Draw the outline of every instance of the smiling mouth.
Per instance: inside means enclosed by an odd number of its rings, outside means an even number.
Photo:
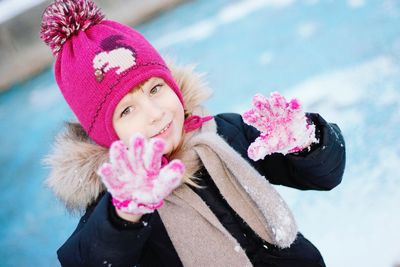
[[[157,133],[158,134],[153,135],[153,137],[155,137],[162,134],[167,130],[168,130],[168,129],[171,125],[172,122],[169,122],[162,130]]]

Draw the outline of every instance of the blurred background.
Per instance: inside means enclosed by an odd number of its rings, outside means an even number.
[[[331,192],[300,191],[277,186],[294,211],[301,231],[320,249],[328,266],[341,267],[352,266],[400,266],[400,178],[398,170],[400,163],[400,0],[232,0],[196,1],[174,0],[156,1],[98,0],[98,5],[103,8],[108,17],[134,26],[146,36],[162,54],[173,58],[180,64],[197,64],[197,71],[208,73],[207,78],[215,96],[205,104],[214,113],[241,112],[250,107],[251,97],[256,93],[268,94],[273,91],[279,91],[289,98],[296,97],[303,103],[307,111],[320,113],[326,120],[338,123],[345,137],[347,149],[347,164],[343,182]],[[49,151],[55,136],[61,129],[64,122],[73,118],[54,81],[50,49],[44,46],[38,38],[41,13],[50,1],[36,0],[0,0],[0,255],[0,266],[59,266],[55,252],[73,231],[79,218],[69,215],[42,183],[50,171],[42,166],[41,160]]]

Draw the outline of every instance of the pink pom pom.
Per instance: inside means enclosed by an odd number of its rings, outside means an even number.
[[[92,0],[54,0],[56,1],[47,7],[43,14],[40,33],[40,37],[52,50],[55,56],[59,52],[62,46],[72,35],[76,34],[80,31],[85,31],[88,27],[99,23],[104,19],[104,15]]]

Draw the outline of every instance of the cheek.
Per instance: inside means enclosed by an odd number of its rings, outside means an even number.
[[[177,102],[178,106],[176,106],[175,111],[174,117],[175,119],[176,125],[178,128],[178,130],[183,130],[184,118],[184,110],[180,102]]]
[[[176,143],[180,143],[182,138],[183,133],[184,117],[184,110],[180,102],[179,103],[179,107],[176,109],[175,118],[177,128],[176,137]]]
[[[180,103],[179,101],[179,107],[177,109],[177,116],[182,123],[183,125],[184,117],[184,109]]]
[[[128,145],[129,141],[128,132],[125,126],[124,128],[123,125],[119,124],[115,126],[114,125],[115,132],[116,130],[117,135],[122,142],[126,145]]]
[[[114,128],[119,138],[124,144],[128,146],[129,144],[130,137],[135,133],[139,132],[143,135],[146,135],[140,130],[144,128],[140,126],[141,124],[140,122],[136,120],[133,123],[133,119],[127,118],[126,119],[118,121],[118,122],[114,124]]]

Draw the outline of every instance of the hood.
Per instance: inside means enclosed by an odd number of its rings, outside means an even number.
[[[51,189],[56,196],[66,207],[71,212],[81,212],[85,210],[87,206],[94,202],[100,194],[105,188],[96,172],[100,165],[108,160],[108,149],[95,144],[87,135],[78,122],[68,122],[62,131],[57,135],[51,151],[43,160],[45,166],[51,169],[49,176],[45,181],[45,185]],[[211,96],[211,92],[204,81],[204,74],[195,73],[193,65],[187,66],[177,66],[171,63],[168,65],[176,81],[182,92],[185,105],[185,112],[190,113],[197,107],[201,106],[204,101]]]

